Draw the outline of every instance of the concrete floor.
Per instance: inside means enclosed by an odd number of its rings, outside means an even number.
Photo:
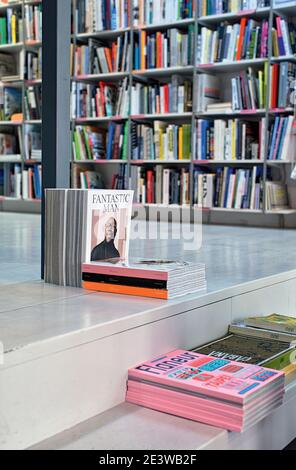
[[[248,228],[221,226],[205,226],[203,228],[203,243],[200,251],[193,251],[184,249],[184,240],[142,240],[131,240],[130,251],[133,256],[159,257],[200,261],[206,263],[208,279],[209,291],[218,290],[222,288],[296,268],[296,230]],[[41,220],[40,215],[4,213],[0,213],[0,285],[7,285],[27,281],[40,280],[40,232]],[[161,227],[162,233],[165,227]]]

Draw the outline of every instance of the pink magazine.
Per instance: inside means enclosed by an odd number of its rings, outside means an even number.
[[[284,383],[284,373],[282,372],[258,366],[236,362],[224,359],[220,359],[184,350],[176,350],[151,361],[145,362],[133,368],[129,369],[128,379],[152,384],[157,383],[180,391],[185,390],[191,391],[201,395],[212,397],[229,402],[230,404],[234,402],[243,405],[255,398],[265,391],[269,385]]]
[[[284,392],[283,388],[277,388],[264,395],[264,399],[259,402],[255,400],[254,405],[243,407],[237,404],[227,404],[208,398],[201,398],[181,392],[169,390],[139,382],[129,381],[126,398],[129,402],[132,396],[136,396],[142,400],[156,400],[173,401],[177,404],[184,405],[200,410],[212,412],[216,414],[235,419],[243,418],[244,416],[249,415],[248,416],[261,410],[263,406],[270,405],[271,402],[278,399],[283,396]]]

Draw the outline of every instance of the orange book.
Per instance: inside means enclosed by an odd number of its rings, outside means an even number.
[[[16,113],[12,115],[10,120],[14,122],[19,122],[23,120],[23,114],[21,113]]]
[[[141,65],[141,69],[144,70],[146,69],[146,33],[145,31],[141,31]]]
[[[161,68],[162,66],[162,34],[159,32],[157,32],[156,35],[156,66],[157,68]]]
[[[278,98],[277,94],[278,90],[278,84],[279,70],[279,66],[278,64],[274,64],[272,67],[272,71],[271,90],[272,95],[271,100],[271,108],[277,108],[277,102]]]
[[[109,70],[109,72],[112,72],[113,71],[112,62],[111,52],[109,48],[105,47],[104,49],[105,55]]]
[[[139,287],[127,286],[114,284],[110,284],[97,282],[83,281],[82,283],[82,287],[87,290],[98,291],[107,293],[111,293],[127,295],[140,296],[144,297],[157,298],[167,300],[168,298],[168,291],[166,290],[145,288]]]
[[[242,50],[244,38],[245,30],[247,22],[247,18],[243,18],[241,19],[240,28],[240,33],[238,42],[238,46],[237,51],[236,60],[241,60]]]

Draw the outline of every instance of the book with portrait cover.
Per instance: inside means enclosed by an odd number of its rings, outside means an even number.
[[[254,424],[264,417],[283,402],[284,390],[284,373],[254,365],[246,364],[225,359],[221,359],[190,351],[176,350],[133,367],[128,372],[128,378],[126,400],[132,403],[226,429],[239,432]]]
[[[50,189],[46,189],[45,194],[46,215],[45,220],[45,258],[44,273],[46,282],[66,286],[81,287],[81,267],[83,262],[100,261],[111,257],[115,258],[128,257],[133,195],[133,191],[117,190]]]

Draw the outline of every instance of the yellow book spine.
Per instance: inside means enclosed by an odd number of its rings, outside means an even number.
[[[143,31],[141,33],[141,68],[142,70],[146,69],[145,57],[146,55],[146,33],[147,32]]]
[[[164,158],[164,144],[163,142],[164,138],[163,131],[161,128],[159,131],[159,140],[160,146],[159,153],[159,157],[162,161]]]
[[[12,43],[14,43],[14,45],[17,41],[16,30],[16,16],[14,15],[12,15],[11,20],[11,25],[12,39]]]

